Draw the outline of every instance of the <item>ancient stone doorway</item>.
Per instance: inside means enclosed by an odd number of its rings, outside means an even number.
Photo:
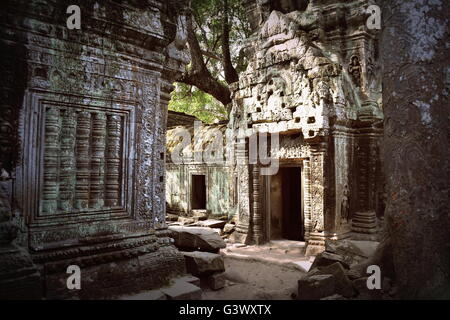
[[[288,166],[281,167],[276,175],[271,176],[267,179],[269,196],[268,213],[268,218],[269,239],[274,240],[281,239],[303,241],[304,237],[303,204],[302,177],[302,168],[299,166]]]
[[[191,188],[191,208],[194,210],[206,210],[206,180],[205,175],[192,175]]]

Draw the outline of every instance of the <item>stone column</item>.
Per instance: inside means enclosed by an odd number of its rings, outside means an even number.
[[[250,228],[251,214],[251,188],[250,190],[251,180],[250,167],[248,163],[248,152],[244,137],[236,143],[236,154],[237,168],[238,182],[237,191],[239,195],[238,200],[238,218],[236,230],[233,234],[233,237],[235,241],[248,244],[252,241],[252,235],[248,232],[252,229]]]
[[[311,155],[310,159],[311,173],[310,189],[311,195],[311,223],[309,227],[309,237],[306,251],[306,255],[315,255],[321,252],[325,249],[325,215],[327,211],[326,204],[327,191],[326,183],[328,183],[326,176],[326,164],[327,157],[326,153],[327,143],[319,143],[311,146]]]

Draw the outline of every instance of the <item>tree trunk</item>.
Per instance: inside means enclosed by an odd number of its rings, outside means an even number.
[[[195,34],[192,21],[192,15],[189,15],[187,19],[187,38],[191,59],[191,68],[184,73],[178,81],[186,84],[195,86],[206,93],[210,94],[224,105],[226,106],[231,103],[231,92],[229,88],[221,83],[211,75],[204,62],[203,54]]]
[[[448,89],[450,73],[448,66],[448,52],[445,46],[448,36],[445,5],[439,1],[424,0],[381,0],[383,29],[380,46],[383,69],[383,99],[385,118],[384,164],[387,175],[387,194],[386,221],[392,249],[392,256],[398,288],[398,298],[418,299],[423,298],[450,298],[450,251],[449,164],[449,141],[448,118],[449,112]]]
[[[229,15],[228,13],[229,9],[228,4],[228,0],[223,0],[223,14],[224,14],[222,26],[222,45],[223,65],[226,83],[230,84],[239,81],[239,77],[235,69],[232,64],[230,50],[229,33],[230,35],[229,20]]]

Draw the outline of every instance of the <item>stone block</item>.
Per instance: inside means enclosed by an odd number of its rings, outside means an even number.
[[[226,279],[225,273],[215,273],[217,274],[213,274],[206,277],[206,282],[209,288],[213,290],[218,290],[224,287],[225,287]]]
[[[188,282],[181,280],[177,279],[171,286],[160,289],[166,296],[168,300],[200,300],[202,296],[202,292],[200,288]]]
[[[199,278],[192,275],[188,275],[178,278],[182,281],[184,281],[192,284],[198,286],[200,286],[200,280]]]
[[[344,261],[343,257],[337,254],[328,252],[325,251],[317,255],[311,267],[311,269],[324,267],[332,264],[338,262],[348,269],[349,268],[349,264],[345,261]]]
[[[333,275],[335,282],[335,289],[337,293],[347,298],[351,297],[355,294],[352,283],[348,278],[345,271],[347,271],[343,267],[341,263],[337,262],[330,265],[319,269],[316,275]]]
[[[206,220],[198,222],[199,226],[213,228],[221,228],[225,226],[226,222],[226,221],[212,219],[208,219]]]
[[[298,281],[298,293],[297,300],[316,300],[333,295],[335,292],[335,281],[333,275],[316,275],[312,276],[307,276],[303,278]]]
[[[202,276],[225,271],[224,261],[221,255],[207,252],[193,251],[195,252],[183,252],[185,257],[186,265],[187,272],[188,272],[195,276]]]
[[[225,243],[218,233],[211,229],[210,228],[194,227],[170,226],[169,229],[174,239],[175,246],[181,249],[191,250],[195,250],[211,252],[218,252],[222,248],[226,247]]]

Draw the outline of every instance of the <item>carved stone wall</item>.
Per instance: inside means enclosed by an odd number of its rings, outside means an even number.
[[[40,296],[50,298],[77,298],[107,297],[141,289],[155,288],[167,282],[170,277],[184,270],[183,257],[175,250],[165,232],[165,210],[164,167],[167,106],[173,81],[188,59],[178,50],[184,41],[182,2],[177,7],[162,1],[137,2],[133,1],[85,1],[81,6],[81,30],[68,30],[66,25],[68,1],[49,2],[33,1],[8,1],[3,5],[1,21],[2,85],[1,125],[2,161],[13,178],[12,211],[20,231],[14,243],[28,255],[40,273]],[[82,273],[82,290],[71,291],[66,288],[66,269],[71,263],[80,266]]]
[[[240,76],[240,81],[233,86],[233,106],[229,128],[244,130],[246,138],[261,132],[280,133],[280,147],[275,156],[282,160],[293,160],[302,162],[304,181],[303,194],[305,234],[308,244],[307,254],[314,254],[323,249],[324,239],[339,239],[349,236],[352,212],[377,208],[380,185],[380,153],[378,144],[382,131],[380,123],[383,118],[382,110],[380,73],[378,68],[377,33],[366,28],[365,8],[369,5],[368,1],[255,1],[245,1],[254,33],[247,43],[248,67]],[[239,212],[242,228],[238,223],[237,234],[244,233],[241,238],[258,242],[255,237],[264,226],[263,221],[268,212],[264,212],[261,219],[259,192],[256,175],[259,170],[247,165],[237,165],[238,176],[247,176],[248,194],[240,193]]]
[[[237,185],[233,166],[228,160],[226,152],[226,125],[202,125],[197,128],[190,126],[180,126],[167,130],[166,184],[166,190],[167,212],[190,217],[192,213],[191,199],[194,192],[191,182],[193,175],[204,175],[206,187],[206,210],[210,216],[227,216],[231,218],[236,212],[236,205],[235,196]],[[191,140],[186,142],[183,149],[183,137],[180,141],[180,132],[187,132]],[[180,163],[174,163],[172,157],[174,153],[181,156]],[[209,162],[209,156],[218,160]],[[220,135],[220,141],[215,140]]]

